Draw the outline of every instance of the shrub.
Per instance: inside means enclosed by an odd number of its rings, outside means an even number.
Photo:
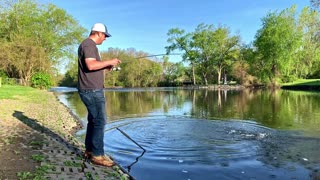
[[[7,74],[2,70],[0,70],[0,77],[4,78],[2,79],[8,78]]]
[[[31,86],[35,88],[42,89],[47,89],[51,87],[52,85],[52,81],[50,75],[46,73],[42,72],[37,72],[39,73],[34,74],[31,79]]]

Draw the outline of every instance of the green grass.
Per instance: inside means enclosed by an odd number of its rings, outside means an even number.
[[[54,171],[54,168],[56,168],[52,165],[42,165],[44,166],[40,166],[36,168],[35,173],[33,173],[26,171],[22,172],[18,172],[17,175],[19,179],[20,180],[29,180],[31,179],[36,180],[40,180],[45,179],[44,176],[48,171]]]
[[[0,100],[3,99],[25,99],[35,101],[37,102],[42,100],[46,99],[46,94],[44,93],[38,93],[43,90],[41,90],[26,86],[8,85],[2,85],[0,88]]]
[[[45,158],[44,157],[43,155],[39,154],[35,154],[33,155],[32,155],[31,159],[37,162],[43,162]]]
[[[82,167],[82,163],[75,162],[67,160],[68,161],[64,161],[64,165],[66,166],[75,167]]]
[[[0,99],[15,99],[15,96],[25,96],[25,95],[33,92],[37,90],[30,87],[22,86],[5,85],[4,85],[0,87]]]
[[[282,84],[282,86],[320,86],[320,79],[300,79],[293,82],[287,83]]]

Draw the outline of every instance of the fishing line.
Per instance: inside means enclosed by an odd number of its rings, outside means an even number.
[[[145,152],[147,151],[139,144],[135,141],[127,134],[123,131],[117,127],[116,129],[120,132],[126,137],[139,147]]]

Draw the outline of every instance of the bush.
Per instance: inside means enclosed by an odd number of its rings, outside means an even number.
[[[31,86],[35,88],[42,89],[47,89],[51,87],[52,85],[52,81],[50,75],[46,73],[42,72],[37,72],[39,73],[34,74],[31,79]]]
[[[2,79],[8,78],[7,74],[2,70],[0,70],[0,77],[4,78]]]
[[[287,83],[292,82],[297,80],[297,78],[296,77],[292,75],[287,75],[289,76],[283,76],[282,79],[282,83]]]

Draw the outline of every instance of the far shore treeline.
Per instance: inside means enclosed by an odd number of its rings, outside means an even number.
[[[207,24],[201,23],[190,33],[178,27],[168,29],[167,38],[168,46],[164,47],[168,55],[154,56],[142,50],[110,48],[100,54],[103,59],[116,57],[122,60],[121,71],[113,71],[106,74],[106,88],[115,86],[130,87],[179,86],[184,84],[199,85],[223,84],[231,82],[246,86],[262,85],[275,87],[281,84],[290,82],[300,79],[313,79],[320,78],[320,30],[319,1],[311,0],[310,7],[304,7],[299,13],[295,5],[282,10],[271,11],[261,19],[261,27],[256,33],[254,41],[247,44],[241,41],[241,36],[237,34],[231,34],[230,28],[226,25]],[[2,84],[10,83],[10,79],[18,79],[25,85],[40,88],[48,88],[52,86],[67,86],[72,87],[76,86],[77,76],[77,57],[76,50],[78,45],[89,33],[70,15],[64,10],[53,4],[43,4],[34,0],[7,0],[0,2],[0,77]],[[168,61],[171,53],[180,53],[182,61],[175,63]],[[67,64],[66,74],[61,74],[61,69]]]

